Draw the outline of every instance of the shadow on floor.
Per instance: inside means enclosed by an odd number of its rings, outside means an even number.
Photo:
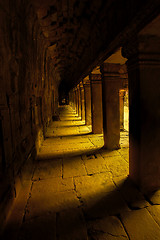
[[[30,178],[25,179],[22,189],[13,208],[4,234],[1,240],[39,240],[43,239],[50,240],[127,240],[143,240],[147,239],[151,240],[160,239],[160,221],[158,217],[156,219],[155,209],[150,200],[143,195],[128,177],[128,158],[127,133],[123,133],[123,145],[122,149],[111,151],[103,149],[103,136],[91,134],[89,128],[84,134],[80,133],[77,125],[76,136],[74,131],[66,136],[64,136],[62,129],[53,123],[47,131],[52,133],[56,127],[59,132],[60,136],[48,137],[44,142],[38,157],[38,161],[34,161],[34,172]],[[60,124],[63,126],[65,120],[61,120],[64,110],[67,119],[67,110],[69,114],[72,110],[70,106],[64,107],[60,109]],[[160,206],[155,206],[160,215]],[[73,127],[69,127],[67,131],[72,131]]]

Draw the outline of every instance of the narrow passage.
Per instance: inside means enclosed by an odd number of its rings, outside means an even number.
[[[74,111],[70,106],[63,106],[59,108],[59,121],[52,122],[49,128],[35,164],[32,179],[26,179],[24,187],[21,191],[10,216],[6,230],[4,239],[27,240],[93,240],[121,240],[126,239],[137,240],[144,239],[145,234],[152,234],[149,239],[160,239],[160,227],[153,218],[154,208],[128,178],[128,132],[121,132],[121,149],[113,151],[103,150],[103,134],[91,134],[91,126],[86,126],[84,122],[80,120]]]

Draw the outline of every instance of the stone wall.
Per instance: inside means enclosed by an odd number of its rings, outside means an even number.
[[[0,34],[1,38],[0,45],[0,153],[0,226],[5,219],[8,213],[9,208],[18,194],[20,189],[22,180],[27,177],[31,177],[32,171],[32,160],[35,159],[36,153],[39,149],[44,137],[45,131],[55,112],[55,99],[57,99],[57,84],[55,80],[54,70],[52,67],[52,60],[49,53],[47,42],[45,41],[37,20],[37,17],[29,1],[27,0],[7,0],[5,1],[0,1]]]

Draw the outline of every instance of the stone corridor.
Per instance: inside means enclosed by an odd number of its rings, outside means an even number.
[[[34,165],[29,170],[28,177],[32,171],[32,178],[27,178],[23,179],[23,187],[12,209],[2,240],[10,239],[15,240],[83,240],[121,240],[125,239],[132,240],[160,240],[160,196],[159,192],[151,196],[144,196],[128,178],[128,131],[121,132],[121,149],[110,151],[103,149],[103,134],[91,134],[91,126],[86,126],[84,122],[80,120],[74,110],[69,105],[59,107],[59,121],[53,121],[48,129],[46,136]]]

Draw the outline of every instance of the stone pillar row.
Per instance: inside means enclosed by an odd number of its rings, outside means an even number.
[[[122,123],[124,111],[124,102],[122,98],[120,103],[120,95],[121,89],[125,89],[126,79],[123,74],[127,72],[126,71],[125,65],[109,63],[104,63],[101,67],[102,79],[102,83],[103,95],[102,93],[103,99],[103,119],[104,141],[104,147],[111,150],[115,149],[119,149],[120,147],[119,140],[120,142],[120,131]]]
[[[70,102],[71,106],[75,109],[77,114],[81,120],[85,120],[86,125],[92,125],[92,132],[95,134],[100,134],[104,133],[104,147],[110,149],[116,149],[120,148],[119,142],[120,138],[120,129],[123,129],[123,122],[124,106],[122,92],[120,96],[120,90],[125,88],[127,76],[123,76],[126,71],[125,67],[119,64],[114,64],[104,63],[99,70],[99,68],[94,71],[81,81],[70,93]]]
[[[129,174],[130,176],[144,192],[148,192],[156,190],[160,187],[160,37],[143,33],[138,35],[134,40],[132,39],[122,48],[122,55],[128,59],[127,63],[129,87],[129,141],[130,146],[129,151]]]
[[[120,135],[120,129],[123,129],[124,90],[126,87],[126,83],[127,77],[129,82],[129,156],[129,175],[134,181],[140,187],[142,191],[147,192],[154,191],[160,187],[160,145],[160,72],[160,38],[153,35],[149,36],[144,34],[139,34],[136,38],[129,41],[123,46],[122,51],[123,57],[127,58],[127,70],[123,65],[104,62],[100,67],[101,74],[93,72],[87,77],[74,89],[74,93],[72,98],[78,114],[82,119],[85,119],[87,125],[92,124],[92,132],[97,134],[104,133],[104,147],[108,149],[117,149],[121,146],[119,145]]]

